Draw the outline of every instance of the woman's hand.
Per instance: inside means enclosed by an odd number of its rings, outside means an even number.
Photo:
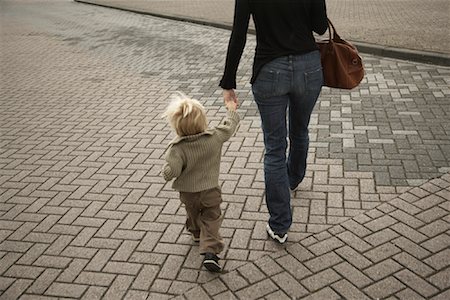
[[[239,102],[233,89],[224,89],[223,92],[223,96],[225,105],[228,107],[228,103],[230,102],[234,103],[236,107],[239,105]]]

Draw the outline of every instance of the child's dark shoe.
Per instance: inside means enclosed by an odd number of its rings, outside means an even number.
[[[222,268],[220,264],[219,263],[219,257],[213,253],[206,253],[203,262],[204,267],[211,272],[221,272],[222,270]]]
[[[193,242],[197,243],[200,242],[200,237],[194,234],[191,234]]]

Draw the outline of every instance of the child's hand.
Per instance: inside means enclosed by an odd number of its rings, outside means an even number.
[[[223,93],[224,102],[228,110],[232,111],[236,111],[239,102],[233,88],[228,90],[224,88]]]
[[[228,110],[231,111],[236,111],[237,107],[237,103],[234,101],[227,101],[225,104]]]

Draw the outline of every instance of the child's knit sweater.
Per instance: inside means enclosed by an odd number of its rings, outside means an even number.
[[[165,157],[166,163],[163,167],[162,173],[166,181],[176,178],[173,183],[173,188],[178,191],[185,192],[198,192],[214,188],[219,186],[219,179],[221,152],[223,143],[229,139],[235,132],[240,119],[236,112],[228,111],[226,120],[218,126],[195,135],[177,137],[170,143]]]

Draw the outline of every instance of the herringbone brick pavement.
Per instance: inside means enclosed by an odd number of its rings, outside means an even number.
[[[450,172],[440,178],[434,179],[419,187],[414,188],[374,209],[322,232],[311,236],[280,251],[260,258],[214,280],[191,289],[175,299],[447,299],[450,294],[449,237],[450,185]]]
[[[341,282],[338,287],[327,285],[324,289],[340,293],[348,287],[369,287],[353,280],[333,281],[339,271],[335,268],[320,269],[320,260],[294,260],[290,257],[282,258],[287,250],[267,240],[264,228],[267,216],[264,200],[262,165],[263,147],[259,119],[248,85],[254,40],[250,37],[239,73],[242,123],[236,135],[225,145],[221,174],[225,219],[222,230],[227,246],[223,254],[228,281],[223,286],[222,279],[203,270],[197,248],[183,229],[185,214],[177,195],[159,174],[166,145],[173,135],[160,116],[171,93],[180,90],[199,99],[207,108],[211,125],[220,122],[225,114],[218,85],[222,71],[229,31],[81,5],[67,0],[11,1],[0,1],[0,67],[0,299],[78,298],[89,299],[139,298],[160,299],[173,297],[200,287],[215,296],[215,289],[230,290],[244,296],[256,287],[240,292],[248,283],[259,283],[258,287],[276,286],[289,295],[280,285],[301,270],[289,269],[304,262],[311,274],[321,270],[332,283]],[[367,74],[362,85],[353,91],[324,90],[312,118],[310,167],[305,181],[293,199],[294,219],[288,247],[312,247],[316,240],[332,240],[316,246],[340,252],[326,256],[327,260],[354,265],[350,260],[355,252],[388,244],[365,257],[376,264],[389,258],[402,266],[410,257],[393,258],[382,256],[393,246],[420,252],[419,246],[427,251],[446,244],[448,218],[441,213],[449,208],[435,199],[446,198],[446,188],[426,181],[449,171],[449,69],[364,55]],[[426,199],[422,206],[399,200],[395,215],[365,218],[362,214],[421,185],[415,197]],[[413,272],[441,291],[439,275],[435,281],[410,267],[396,270],[386,284],[402,287],[394,292],[409,294],[405,278]],[[268,253],[280,258],[285,274],[275,265],[263,274],[247,263],[268,259]],[[350,234],[334,229],[355,222],[371,230]],[[386,277],[375,277],[381,265],[364,275],[374,282],[382,282]],[[258,274],[242,281],[233,272]],[[304,288],[315,291],[314,283],[299,282]],[[378,291],[375,287],[363,293],[372,298]],[[339,248],[331,247],[336,238],[344,244]],[[440,274],[431,261],[432,275]],[[275,284],[266,272],[278,276]],[[316,257],[325,256],[308,249]],[[355,235],[365,241],[354,242]],[[338,268],[352,268],[346,264]]]

